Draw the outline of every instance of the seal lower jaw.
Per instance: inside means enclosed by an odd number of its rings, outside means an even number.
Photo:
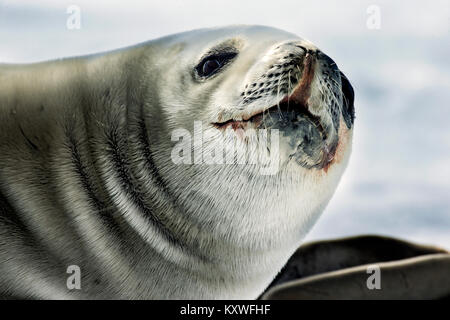
[[[218,122],[211,124],[216,128],[222,131],[231,129],[239,133],[252,129],[278,129],[281,133],[284,139],[287,139],[290,147],[289,158],[294,160],[300,165],[306,168],[326,169],[333,160],[336,152],[337,142],[330,138],[333,134],[328,127],[325,126],[321,117],[315,115],[309,110],[308,105],[297,99],[291,99],[292,95],[284,98],[277,104],[263,110],[244,120],[237,120],[233,119],[220,123]]]
[[[287,140],[290,149],[289,154],[289,158],[296,161],[301,166],[309,169],[314,168],[320,169],[328,167],[333,160],[337,149],[337,141],[332,140],[333,133],[322,124],[322,119],[310,112],[307,106],[295,100],[291,101],[285,98],[278,104],[264,110],[252,116],[246,120],[234,120],[232,119],[222,123],[213,123],[214,127],[222,131],[231,129],[239,133],[252,129],[275,129],[279,130],[283,138]]]

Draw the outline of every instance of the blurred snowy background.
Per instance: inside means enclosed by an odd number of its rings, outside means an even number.
[[[449,33],[450,1],[444,1],[327,1],[271,0],[209,1],[205,0],[123,1],[102,0],[98,1],[52,1],[0,0],[0,62],[31,62],[108,50],[133,44],[169,34],[197,28],[235,24],[260,24],[274,26],[297,34],[312,41],[335,60],[351,81],[356,91],[356,124],[352,159],[338,190],[321,218],[306,239],[320,239],[367,233],[375,233],[400,237],[415,241],[443,246],[450,249],[450,41]],[[67,7],[77,5],[81,10],[81,28],[70,30],[65,26],[68,18]],[[373,28],[373,6],[380,10],[380,28]]]

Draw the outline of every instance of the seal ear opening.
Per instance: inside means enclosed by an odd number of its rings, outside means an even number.
[[[342,111],[343,117],[348,128],[350,129],[352,126],[354,122],[355,115],[354,104],[354,92],[353,88],[348,79],[344,74],[345,73],[340,72],[341,78],[341,85],[343,97],[343,106]]]

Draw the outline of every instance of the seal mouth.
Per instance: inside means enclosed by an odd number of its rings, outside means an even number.
[[[258,128],[264,125],[264,119],[267,117],[272,117],[272,114],[277,114],[281,119],[285,118],[282,114],[291,113],[304,118],[308,120],[314,124],[325,139],[327,135],[321,121],[320,117],[313,114],[309,111],[308,106],[293,99],[292,100],[293,93],[292,95],[284,97],[279,103],[268,108],[261,110],[247,118],[242,120],[231,119],[223,122],[216,122],[211,124],[217,129],[224,130],[230,128],[234,130],[241,129]]]

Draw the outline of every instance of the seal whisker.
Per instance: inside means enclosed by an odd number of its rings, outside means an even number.
[[[289,70],[288,75],[288,89],[287,106],[287,112],[289,112],[290,100],[291,85],[292,85],[290,76],[291,70]]]
[[[281,77],[278,78],[277,89],[277,104],[279,115],[282,119],[283,117],[280,106],[280,100],[279,96],[280,92],[280,87]]]
[[[340,88],[341,86],[341,84],[337,82],[334,78],[328,78],[333,82]]]

